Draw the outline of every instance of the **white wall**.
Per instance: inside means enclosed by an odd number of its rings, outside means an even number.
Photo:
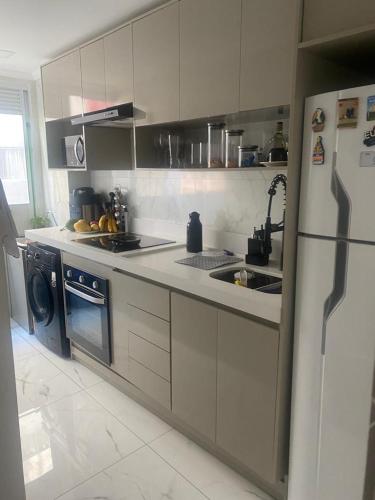
[[[267,192],[271,181],[278,171],[271,169],[244,169],[216,171],[157,171],[139,169],[135,171],[99,171],[91,173],[91,183],[97,192],[109,193],[116,185],[127,191],[131,218],[136,220],[135,230],[146,230],[150,233],[160,233],[184,241],[189,212],[196,210],[200,213],[204,229],[205,245],[225,248],[240,252],[247,253],[247,239],[252,232],[254,226],[259,226],[265,222],[268,200]],[[281,188],[274,200],[272,215],[273,222],[278,222],[282,219],[283,203],[283,193]],[[275,246],[276,258],[280,248],[277,242]],[[281,233],[274,237],[279,243]]]

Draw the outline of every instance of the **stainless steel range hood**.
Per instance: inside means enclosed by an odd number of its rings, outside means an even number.
[[[134,113],[133,110],[133,103],[126,103],[119,105],[110,107],[92,112],[86,113],[82,116],[78,116],[71,119],[71,125],[86,125],[109,126],[130,126]]]

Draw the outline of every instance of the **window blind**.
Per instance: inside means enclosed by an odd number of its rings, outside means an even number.
[[[0,87],[0,114],[13,114],[22,115],[24,114],[23,99],[23,94],[22,90],[2,87]]]

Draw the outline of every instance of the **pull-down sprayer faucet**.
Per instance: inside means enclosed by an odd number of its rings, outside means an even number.
[[[283,174],[279,174],[274,177],[271,183],[270,187],[268,191],[269,197],[267,215],[265,224],[259,229],[254,228],[254,233],[252,238],[249,238],[249,245],[248,254],[246,257],[246,262],[249,263],[261,265],[267,265],[269,261],[269,256],[272,252],[272,247],[271,234],[275,232],[284,231],[285,215],[285,208],[287,184],[287,177]],[[276,224],[272,224],[271,219],[271,211],[273,198],[277,191],[278,184],[282,184],[284,191],[284,207],[282,221]],[[282,247],[280,269],[283,267],[283,238],[282,241]]]

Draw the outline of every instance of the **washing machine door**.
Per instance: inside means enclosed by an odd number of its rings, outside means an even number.
[[[41,324],[43,326],[48,326],[52,321],[54,314],[54,305],[50,282],[49,281],[47,275],[39,269],[33,269],[29,271],[27,283],[27,289],[29,302],[32,313],[36,322]]]

